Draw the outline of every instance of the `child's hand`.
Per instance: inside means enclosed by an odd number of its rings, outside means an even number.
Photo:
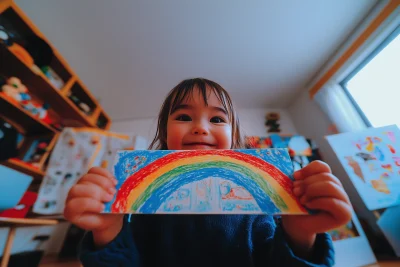
[[[306,253],[311,251],[317,233],[323,233],[341,226],[350,221],[352,214],[352,208],[348,197],[344,190],[340,181],[331,173],[331,169],[326,163],[319,161],[314,161],[304,168],[294,173],[295,179],[293,193],[300,198],[300,202],[309,209],[318,211],[312,215],[300,215],[282,216],[282,221],[283,227],[293,248],[301,253]]]
[[[123,215],[119,214],[100,214],[104,209],[104,203],[112,200],[116,192],[115,185],[117,184],[117,180],[105,169],[97,167],[89,169],[89,172],[82,177],[77,184],[72,187],[68,195],[64,211],[64,217],[74,224],[83,229],[93,231],[94,240],[97,245],[102,245],[106,244],[114,238],[118,234],[122,227],[123,221]]]

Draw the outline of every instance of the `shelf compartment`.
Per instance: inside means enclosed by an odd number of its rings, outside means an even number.
[[[88,93],[81,84],[80,82],[75,82],[70,89],[69,92],[66,93],[71,102],[73,102],[76,107],[87,116],[90,117],[92,116],[97,107],[97,104],[95,100]],[[83,104],[86,108],[81,107],[79,103],[79,102]]]
[[[63,59],[59,59],[57,52],[51,46],[48,41],[44,38],[42,34],[38,32],[33,30],[34,29],[33,25],[28,25],[23,19],[24,14],[14,5],[13,5],[8,8],[1,14],[2,20],[5,24],[5,28],[10,29],[13,33],[17,35],[17,42],[24,47],[28,47],[33,38],[34,38],[35,42],[35,47],[38,45],[42,46],[42,41],[37,45],[37,38],[34,37],[39,37],[41,39],[46,43],[45,50],[51,49],[53,55],[51,59],[47,57],[46,62],[42,62],[38,61],[34,63],[40,68],[48,66],[58,75],[64,85],[72,76],[72,75],[68,68],[63,63]],[[64,86],[61,85],[59,89],[60,89]],[[47,81],[51,84],[50,80]],[[44,50],[42,47],[42,51]]]
[[[8,48],[3,45],[0,45],[0,58],[2,59],[0,62],[0,73],[1,73],[9,77],[14,76],[23,78],[23,82],[31,93],[40,97],[44,102],[51,103],[51,107],[59,116],[68,121],[74,121],[73,126],[79,125],[84,126],[93,126],[88,116],[87,116],[75,106],[73,102],[61,93],[61,91],[48,82],[46,77],[41,72],[37,74],[15,56]]]
[[[1,93],[0,94],[0,116],[10,123],[17,126],[17,128],[22,130],[23,134],[39,134],[54,133],[57,131],[50,126],[34,116],[29,112],[20,107],[18,103]]]
[[[111,121],[107,114],[103,111],[101,111],[96,121],[96,127],[100,128],[101,129],[107,130],[109,129],[111,125]]]

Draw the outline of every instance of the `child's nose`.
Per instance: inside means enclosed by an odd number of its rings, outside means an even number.
[[[195,126],[194,128],[193,126],[192,133],[192,134],[197,135],[208,135],[208,131],[204,128],[206,127],[199,126]]]

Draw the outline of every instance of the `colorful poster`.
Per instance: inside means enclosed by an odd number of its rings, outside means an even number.
[[[245,137],[245,142],[246,148],[252,149],[267,148],[288,148],[289,154],[291,158],[294,167],[294,171],[299,170],[307,165],[312,161],[317,160],[321,160],[318,149],[313,141],[302,136],[297,135],[291,136],[292,135],[287,135],[271,134],[270,137],[248,136]]]
[[[380,128],[371,128],[361,132],[353,133],[346,133],[327,137],[327,139],[343,166],[367,207],[368,209],[373,210],[398,205],[400,205],[400,132],[397,126],[388,126]]]
[[[59,137],[50,158],[48,166],[40,188],[38,198],[34,205],[33,212],[41,214],[59,214],[63,212],[66,198],[70,189],[79,179],[83,175],[93,166],[101,166],[111,171],[113,168],[113,160],[116,154],[119,149],[132,149],[137,148],[137,138],[133,136],[123,135],[90,128],[65,128]]]
[[[272,143],[272,147],[277,148],[288,148],[290,156],[294,157],[295,156],[303,156],[307,157],[312,156],[312,150],[309,144],[304,136],[294,135],[287,135],[271,134],[270,137]]]
[[[106,204],[105,212],[118,213],[143,213],[147,214],[158,213],[180,213],[195,214],[199,213],[218,214],[306,214],[307,212],[292,192],[292,182],[293,167],[287,149],[266,149],[264,150],[204,150],[182,151],[120,151],[117,155],[114,167],[114,172],[118,182],[117,186],[118,192],[112,201]]]
[[[269,137],[251,136],[246,136],[245,139],[245,144],[246,148],[252,149],[250,148],[256,149],[271,148],[272,146],[271,140]]]
[[[352,220],[345,225],[341,227],[328,232],[328,233],[332,238],[333,241],[343,240],[360,236]]]

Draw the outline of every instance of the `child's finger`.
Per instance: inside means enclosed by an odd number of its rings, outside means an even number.
[[[101,187],[95,184],[78,184],[74,186],[73,186],[70,191],[67,199],[88,197],[89,198],[93,198],[98,200],[102,202],[106,202],[111,201],[114,196],[115,192],[116,194],[116,189],[110,187],[108,191],[106,191]]]
[[[331,169],[328,164],[325,163],[321,161],[313,161],[308,165],[300,170],[294,173],[294,178],[297,180],[301,180],[313,175],[327,172],[327,173],[331,173]]]
[[[330,181],[324,181],[320,182],[317,182],[310,185],[305,188],[304,193],[300,199],[300,203],[304,204],[316,198],[325,197],[335,198],[345,202],[349,204],[349,200],[343,188],[339,186],[335,183]]]
[[[108,178],[113,179],[114,177],[107,169],[99,167],[92,167],[88,172],[88,174],[95,174],[107,177]]]
[[[90,183],[91,184],[95,184],[107,190],[110,188],[115,188],[116,182],[113,182],[112,180],[96,174],[87,174],[83,176],[79,182],[79,184],[86,184]]]
[[[326,224],[332,223],[336,226],[343,225],[350,221],[352,215],[351,210],[351,205],[345,202],[338,199],[327,197],[320,197],[322,198],[317,198],[306,203],[305,206],[310,209],[315,210],[323,211],[331,215],[331,221],[327,221]],[[318,217],[318,214],[314,216]]]
[[[308,186],[314,183],[320,182],[323,181],[333,182],[334,183],[341,187],[343,187],[340,181],[337,177],[330,173],[322,173],[314,175],[307,177],[307,178],[302,180],[299,182],[298,183],[300,183],[306,186]],[[295,181],[296,185],[297,183],[297,181]]]
[[[65,207],[64,214],[65,218],[70,221],[73,222],[78,218],[84,213],[99,213],[103,211],[105,207],[105,205],[96,199],[84,197],[85,198],[75,198],[68,200]]]

